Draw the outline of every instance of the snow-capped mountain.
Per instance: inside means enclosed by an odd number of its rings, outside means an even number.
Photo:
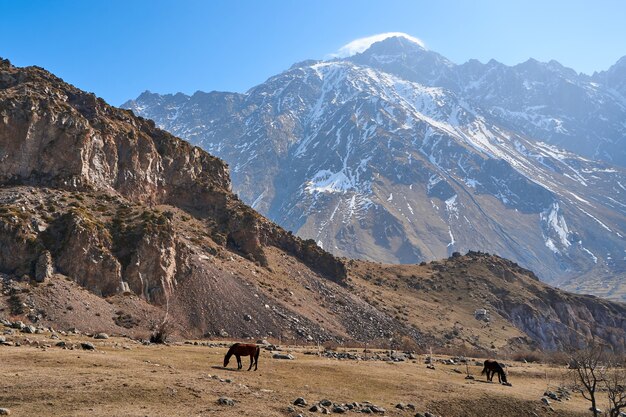
[[[563,66],[554,60],[544,64],[533,59],[511,67],[492,60],[485,65],[474,59],[462,65],[456,65],[440,55],[402,37],[394,37],[372,45],[369,49],[350,58],[354,62],[372,67],[429,86],[442,86],[465,98],[472,104],[482,109],[485,115],[502,126],[514,131],[577,153],[588,158],[603,160],[626,167],[626,56],[607,71],[590,77]]]
[[[509,258],[537,272],[542,279],[572,289],[617,298],[626,297],[626,239],[626,175],[625,138],[626,102],[614,75],[620,67],[590,77],[580,76],[554,62],[546,64],[531,61],[511,68],[493,61],[484,65],[474,60],[460,66],[406,38],[394,37],[375,43],[360,54],[341,59],[302,62],[243,94],[221,92],[167,95],[144,93],[124,106],[229,162],[235,190],[245,202],[285,227],[339,255],[391,262],[413,263],[447,256],[456,251],[481,250]],[[597,114],[597,131],[584,121]],[[561,149],[566,145],[578,153]]]

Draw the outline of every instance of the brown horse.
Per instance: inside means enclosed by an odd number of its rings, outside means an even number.
[[[250,366],[247,371],[251,370],[253,363],[255,367],[255,371],[257,370],[258,362],[258,358],[260,353],[260,349],[257,345],[253,344],[248,344],[234,343],[229,349],[227,353],[224,358],[224,367],[228,367],[227,366],[232,355],[236,357],[238,366],[238,370],[242,369],[241,356],[250,356]]]
[[[499,381],[502,384],[509,385],[506,374],[503,368],[497,361],[488,359],[484,361],[484,367],[481,373],[483,376],[486,372],[487,380],[492,382],[493,375],[497,373]]]

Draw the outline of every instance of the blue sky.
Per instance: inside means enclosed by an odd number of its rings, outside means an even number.
[[[387,0],[249,1],[162,1],[158,0],[46,1],[0,0],[0,57],[8,58],[17,66],[37,65],[45,68],[80,88],[94,92],[116,106],[147,89],[159,93],[221,90],[242,92],[301,60],[324,58],[352,40],[384,32],[403,32],[419,38],[430,48],[459,64],[473,57],[485,62],[492,58],[510,65],[522,62],[531,57],[544,61],[555,59],[565,65],[586,73],[606,69],[626,53],[626,1],[531,0],[521,1],[418,1]]]

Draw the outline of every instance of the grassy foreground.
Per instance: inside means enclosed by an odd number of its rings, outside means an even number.
[[[276,360],[266,351],[262,351],[257,372],[246,372],[249,358],[243,358],[244,370],[237,371],[234,357],[227,370],[221,367],[225,348],[178,344],[166,346],[144,346],[127,339],[116,338],[100,341],[89,340],[97,347],[95,351],[61,349],[43,335],[30,336],[32,345],[0,346],[0,407],[9,408],[13,416],[218,416],[278,416],[315,415],[307,410],[312,404],[325,398],[338,403],[369,401],[385,409],[388,416],[412,416],[419,412],[429,412],[444,416],[571,416],[588,415],[588,405],[576,394],[569,401],[552,402],[553,412],[543,405],[540,399],[547,388],[553,389],[563,382],[563,369],[544,365],[512,363],[509,372],[512,387],[486,382],[472,359],[469,369],[475,380],[465,380],[465,366],[436,364],[435,369],[427,369],[422,356],[415,361],[397,362],[339,360],[304,354],[305,348],[283,349],[293,353],[295,360]],[[304,397],[310,405],[290,412],[289,408],[296,397]],[[414,403],[416,410],[400,410],[395,408],[396,403]],[[218,404],[217,399],[224,396],[233,399],[235,403],[231,406]],[[78,343],[87,338],[77,336],[63,338],[70,343]],[[35,343],[52,345],[52,347],[36,347]],[[360,415],[351,410],[347,415]]]

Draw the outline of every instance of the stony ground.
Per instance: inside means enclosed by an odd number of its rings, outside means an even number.
[[[126,338],[93,339],[83,335],[59,335],[59,339],[52,339],[49,332],[38,334],[17,334],[5,336],[7,342],[19,342],[20,346],[0,345],[0,408],[8,408],[13,416],[45,415],[50,416],[279,416],[316,415],[308,410],[324,398],[338,404],[357,403],[355,411],[373,406],[386,410],[374,415],[409,416],[427,412],[443,416],[585,416],[586,404],[575,394],[571,400],[561,402],[550,400],[551,411],[541,400],[547,388],[554,391],[563,383],[563,370],[554,366],[513,363],[509,370],[512,387],[485,382],[474,358],[467,369],[477,379],[465,380],[466,367],[462,364],[448,365],[436,361],[433,369],[426,368],[423,354],[401,362],[341,360],[313,355],[316,347],[284,347],[282,352],[294,354],[295,360],[273,360],[271,352],[262,349],[258,372],[246,372],[248,361],[244,357],[244,370],[237,372],[234,358],[227,370],[221,366],[226,348],[219,344],[200,344],[144,345]],[[96,350],[84,350],[79,347],[84,340],[91,342]],[[303,407],[291,405],[299,397],[305,398],[307,405]],[[221,397],[233,400],[232,405],[218,403]],[[346,353],[363,356],[361,348]],[[55,345],[61,341],[66,342],[66,349]],[[339,356],[345,355],[344,348],[338,348]],[[405,405],[404,411],[396,407],[399,402]],[[344,414],[358,414],[353,410]]]

